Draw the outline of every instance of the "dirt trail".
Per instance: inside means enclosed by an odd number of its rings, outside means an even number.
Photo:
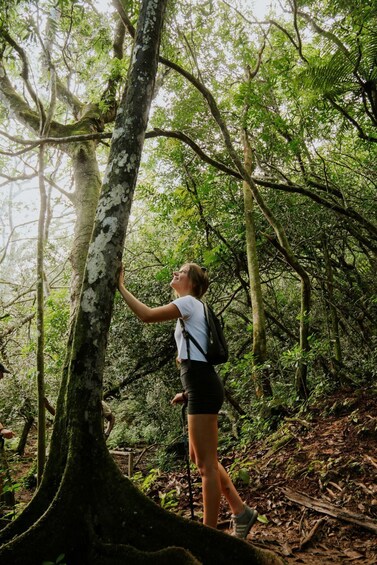
[[[377,395],[371,391],[335,395],[320,404],[311,406],[306,415],[285,418],[278,429],[265,440],[252,443],[242,451],[229,452],[220,460],[236,478],[238,473],[249,485],[238,479],[237,486],[246,502],[257,508],[264,522],[257,522],[249,536],[249,541],[263,548],[271,549],[283,557],[287,563],[316,564],[322,565],[350,563],[368,565],[377,565],[377,534],[364,528],[310,509],[288,499],[284,492],[288,489],[331,504],[336,508],[366,516],[377,527]],[[182,495],[187,491],[185,475],[176,473],[162,479],[152,494],[157,499],[160,492],[171,492],[175,488],[181,492],[179,510],[189,517],[188,499]],[[193,476],[196,513],[200,516],[201,503],[199,478],[194,471]],[[230,513],[224,503],[221,510],[222,527],[226,532]]]

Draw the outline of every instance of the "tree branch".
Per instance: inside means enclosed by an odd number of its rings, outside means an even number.
[[[327,502],[327,501],[313,498],[298,492],[295,492],[287,488],[282,490],[283,494],[290,500],[298,504],[302,505],[320,513],[329,515],[336,518],[362,527],[376,534],[377,532],[377,521],[365,515],[356,513],[343,508],[340,508]]]
[[[285,184],[259,178],[253,176],[252,179],[256,185],[288,192],[301,194],[311,199],[321,205],[341,215],[357,221],[375,237],[377,233],[377,228],[352,208],[345,208],[335,203],[334,201],[330,202],[317,194],[301,186],[290,184]],[[157,128],[146,133],[146,138],[152,138],[160,136],[178,139],[186,144],[205,162],[223,172],[239,180],[243,178],[239,171],[233,169],[209,156],[201,149],[199,145],[188,136],[182,132],[178,131],[169,131]],[[33,141],[25,140],[11,136],[5,132],[0,132],[1,134],[17,143],[28,145],[28,149],[36,147],[41,143],[60,144],[92,140],[111,139],[112,133],[98,133],[81,135],[58,138],[56,137],[47,137],[43,139]],[[309,180],[308,184],[319,190],[328,192],[329,188]],[[341,197],[340,193],[334,189],[330,191],[336,196]],[[66,196],[71,199],[70,193],[65,193]],[[6,153],[0,151],[0,155]],[[55,187],[59,190],[62,191],[59,187]],[[13,155],[16,153],[9,153]]]
[[[38,131],[39,123],[39,118],[37,113],[31,109],[28,103],[18,94],[9,80],[4,66],[0,60],[0,95],[4,103],[18,118],[21,123],[34,132]],[[3,152],[2,154],[12,154]]]
[[[153,131],[147,132],[146,137],[149,138],[160,136],[177,139],[183,142],[193,149],[194,152],[205,162],[227,174],[241,180],[242,178],[239,172],[218,161],[217,161],[209,156],[201,149],[199,145],[188,136],[182,132],[178,131],[171,131],[163,130],[155,127]]]
[[[12,240],[12,237],[14,233],[18,228],[23,227],[27,225],[34,224],[36,220],[32,220],[16,226],[12,228],[11,232],[8,236],[7,241],[4,246],[0,251],[1,251],[0,260],[0,264],[4,261],[7,253],[8,248]]]
[[[297,15],[301,17],[307,21],[317,33],[324,37],[333,43],[342,51],[346,54],[347,58],[349,58],[350,54],[349,50],[347,48],[337,36],[331,32],[326,30],[322,28],[315,22],[313,18],[304,12],[297,10]]]
[[[297,6],[297,1],[293,0],[293,9],[294,23],[294,27],[296,32],[296,36],[298,41],[297,47],[299,54],[301,58],[304,62],[308,63],[308,61],[304,55],[303,56],[302,47],[302,43],[297,20],[298,11]]]
[[[125,10],[121,1],[122,0],[112,0],[112,2],[118,13],[130,36],[134,39],[135,37],[135,29],[130,20]]]
[[[273,25],[279,29],[281,31],[287,36],[289,40],[295,48],[295,49],[299,51],[299,47],[292,36],[290,34],[283,26],[274,20],[272,19],[268,19],[268,20],[264,22],[260,22],[261,24],[264,23],[268,24]]]
[[[57,77],[56,82],[57,94],[58,98],[70,108],[75,118],[78,119],[84,105],[67,87],[60,79],[61,78]]]
[[[22,77],[25,83],[27,90],[35,104],[41,117],[42,123],[46,122],[45,121],[46,117],[43,105],[41,101],[32,87],[29,78],[29,65],[26,54],[22,47],[9,35],[7,31],[3,27],[2,33],[3,38],[9,43],[18,54],[20,58],[22,65],[21,77]]]
[[[106,106],[106,111],[103,116],[104,122],[107,123],[115,119],[117,107],[116,94],[118,85],[122,79],[121,75],[119,72],[116,76],[110,75],[105,89],[101,96],[101,102]],[[124,51],[123,47],[125,36],[125,27],[120,17],[118,18],[115,28],[113,43],[113,59],[121,61],[124,55]]]
[[[377,137],[370,136],[364,133],[364,131],[358,122],[341,106],[330,96],[326,96],[326,98],[333,106],[336,109],[356,128],[358,132],[359,138],[372,142],[377,142]]]
[[[254,178],[254,182],[258,185],[285,191],[288,192],[301,194],[308,197],[319,204],[335,212],[340,215],[356,221],[366,229],[367,229],[370,234],[377,238],[377,227],[362,216],[355,210],[349,207],[345,208],[333,202],[328,201],[317,194],[302,187],[295,185],[286,185],[269,181],[266,181],[262,179]],[[322,186],[322,190],[326,190],[326,188]],[[317,182],[316,185],[318,187]]]
[[[22,319],[21,321],[10,326],[7,329],[0,333],[0,340],[2,340],[21,327],[32,320],[35,316],[35,313],[31,313]]]

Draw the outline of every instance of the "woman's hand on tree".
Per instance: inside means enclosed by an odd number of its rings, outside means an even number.
[[[124,268],[122,264],[121,269],[119,275],[118,284],[118,288],[122,288],[120,287],[124,286]]]

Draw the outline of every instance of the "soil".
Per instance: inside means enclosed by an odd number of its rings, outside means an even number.
[[[348,396],[334,395],[324,404],[309,407],[307,413],[297,418],[287,418],[274,436],[251,445],[248,452],[255,462],[250,471],[250,485],[243,492],[245,500],[269,520],[267,524],[257,522],[248,539],[256,545],[273,550],[285,558],[287,563],[315,563],[323,565],[339,563],[377,564],[377,396],[368,394],[353,394]],[[374,533],[367,529],[302,506],[288,499],[285,493],[287,489],[330,503],[337,508],[366,516],[374,525]]]
[[[371,391],[351,392],[343,392],[307,407],[305,414],[283,416],[274,432],[262,440],[252,442],[241,449],[227,450],[221,461],[233,478],[242,497],[248,505],[257,508],[260,516],[246,540],[257,546],[274,551],[284,559],[287,564],[316,564],[323,565],[344,564],[377,565],[377,395]],[[180,471],[157,473],[147,490],[149,496],[169,510],[191,518],[185,466],[180,465]],[[16,500],[20,507],[28,502],[33,494],[34,487],[25,488],[24,477],[30,476],[35,459],[35,443],[32,437],[28,444],[24,457],[12,460],[8,456],[12,477],[22,486],[16,493]],[[344,514],[342,520],[288,499],[287,489],[319,501],[329,503],[337,510],[363,515],[369,524],[369,528],[351,523]],[[191,468],[191,476],[195,519],[201,519],[200,479],[196,471]],[[141,483],[145,477],[151,450],[134,455],[136,478]],[[224,502],[221,507],[219,528],[230,533],[229,511]],[[113,454],[126,474],[128,458]]]

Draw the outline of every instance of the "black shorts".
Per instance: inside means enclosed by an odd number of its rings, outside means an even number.
[[[183,388],[188,395],[188,414],[218,414],[224,400],[224,390],[222,382],[212,365],[208,363],[199,361],[190,361],[184,360],[181,362],[180,375]]]

